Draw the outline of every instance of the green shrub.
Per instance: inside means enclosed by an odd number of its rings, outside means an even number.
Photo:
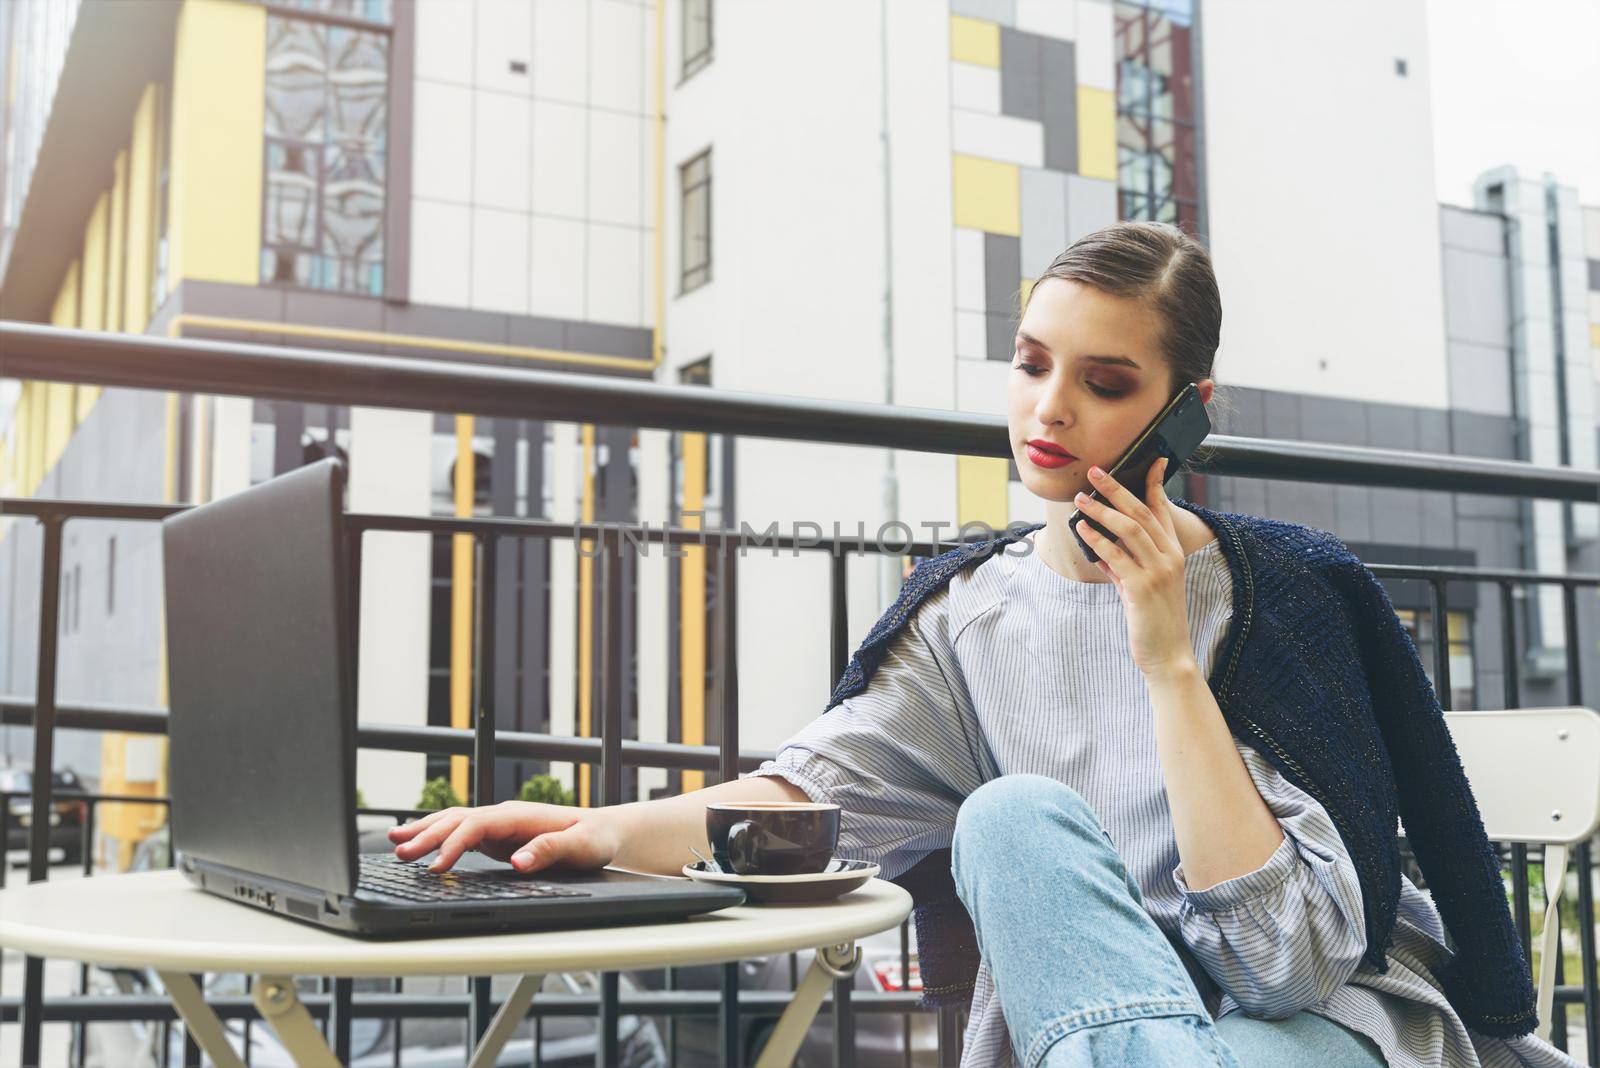
[[[369,807],[362,790],[358,788],[355,792],[355,805],[358,810]]]
[[[433,811],[462,806],[463,802],[454,790],[448,778],[441,776],[428,781],[424,787],[416,807],[422,810]]]
[[[571,791],[566,789],[556,777],[541,774],[532,776],[521,785],[518,798],[523,801],[570,806],[574,804],[574,797]]]

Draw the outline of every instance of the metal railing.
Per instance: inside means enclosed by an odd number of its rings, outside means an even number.
[[[621,801],[624,768],[703,769],[726,781],[772,754],[740,750],[734,597],[739,551],[748,544],[830,555],[830,687],[849,660],[846,561],[851,553],[932,555],[954,543],[787,537],[733,531],[518,519],[348,515],[351,530],[468,534],[475,540],[478,588],[494,588],[494,545],[499,538],[592,539],[599,545],[600,650],[598,738],[496,731],[491,688],[482,693],[473,730],[370,723],[357,728],[360,747],[469,756],[474,799],[491,798],[495,756],[597,763],[603,805]],[[1009,456],[1003,418],[992,416],[742,394],[603,377],[266,346],[114,335],[0,322],[6,377],[295,401],[597,423],[959,454]],[[718,746],[635,742],[622,737],[620,558],[624,540],[707,545],[721,582],[715,641],[721,677]],[[1213,435],[1194,467],[1208,474],[1600,502],[1600,473],[1506,461]],[[32,700],[0,699],[0,722],[34,727],[33,768],[51,769],[56,727],[164,734],[167,714],[162,709],[60,704],[55,693],[62,529],[72,519],[158,520],[184,507],[4,498],[0,513],[33,518],[43,532],[36,695]],[[1507,708],[1518,703],[1514,586],[1555,584],[1563,590],[1569,702],[1581,704],[1576,591],[1600,586],[1600,575],[1548,575],[1518,570],[1369,565],[1379,577],[1426,581],[1432,592],[1435,686],[1445,710],[1451,707],[1446,585],[1451,581],[1494,582],[1503,612]],[[737,990],[737,965],[726,965],[718,993],[667,991],[621,997],[613,974],[592,999],[537,998],[531,1016],[597,1014],[601,1025],[597,1059],[616,1054],[617,1019],[624,1010],[650,1015],[717,1014],[724,1057],[736,1057],[740,1015],[777,1015],[782,997]],[[27,958],[22,998],[0,996],[0,1023],[22,1022],[24,1064],[38,1060],[41,1022],[176,1018],[159,999],[44,998],[42,960]],[[352,1018],[465,1014],[473,1034],[487,1026],[492,1008],[486,979],[459,998],[351,994],[350,980],[334,980],[329,996],[306,998],[313,1015],[330,1016],[336,1052],[347,1056]],[[1555,1039],[1565,1046],[1565,1005],[1584,1004],[1590,1063],[1600,1063],[1590,843],[1573,852],[1578,872],[1582,982],[1558,986]],[[840,982],[831,1003],[837,1064],[854,1063],[853,1022],[857,1012],[914,1012],[915,994],[855,994]],[[1515,921],[1526,951],[1531,951],[1527,846],[1510,846]],[[29,881],[48,879],[48,823],[33,822],[29,844]],[[35,813],[50,811],[51,775],[34,775],[30,799]],[[480,656],[493,657],[493,614],[481,608],[477,614]],[[221,1016],[251,1018],[247,998],[213,998]],[[493,659],[479,662],[478,678],[493,678]],[[953,1014],[946,1014],[939,1035],[950,1036]],[[349,539],[358,565],[362,538]]]

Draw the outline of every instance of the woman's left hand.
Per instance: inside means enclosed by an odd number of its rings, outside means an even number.
[[[1187,613],[1184,552],[1176,532],[1172,507],[1163,490],[1168,461],[1163,457],[1149,468],[1147,494],[1149,506],[1098,467],[1090,468],[1091,481],[1114,508],[1079,493],[1074,501],[1085,514],[1117,536],[1116,543],[1095,531],[1088,523],[1080,523],[1077,529],[1092,550],[1101,558],[1096,565],[1116,583],[1127,618],[1131,650],[1136,664],[1147,677],[1195,664]]]

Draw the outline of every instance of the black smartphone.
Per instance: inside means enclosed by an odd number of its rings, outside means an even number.
[[[1212,427],[1195,383],[1189,383],[1177,392],[1164,408],[1134,440],[1108,472],[1120,484],[1142,499],[1150,469],[1159,458],[1167,457],[1169,473],[1190,456],[1211,432]],[[1093,564],[1100,559],[1078,531],[1078,523],[1085,522],[1114,543],[1118,540],[1116,535],[1086,515],[1081,508],[1074,510],[1067,523],[1088,561]],[[1089,495],[1092,500],[1109,505],[1105,496],[1097,488]]]

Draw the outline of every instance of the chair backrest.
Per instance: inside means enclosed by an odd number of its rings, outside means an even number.
[[[1600,714],[1583,706],[1510,710],[1449,712],[1444,715],[1490,840],[1543,844],[1546,900],[1536,989],[1537,1037],[1550,1039],[1556,958],[1559,953],[1559,903],[1562,895],[1569,847],[1590,839],[1600,828]]]
[[[1575,844],[1600,832],[1600,713],[1585,707],[1571,707],[1447,712],[1445,717],[1490,840],[1505,842]]]

